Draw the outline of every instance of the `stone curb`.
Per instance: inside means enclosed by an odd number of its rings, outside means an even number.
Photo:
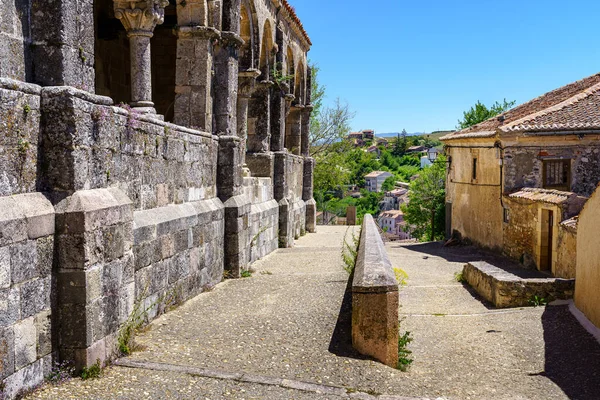
[[[182,373],[200,377],[227,380],[231,380],[243,383],[247,383],[260,384],[270,386],[278,386],[284,388],[297,390],[319,394],[325,394],[332,395],[343,398],[364,399],[369,400],[375,399],[380,400],[431,400],[427,398],[386,395],[373,395],[360,391],[337,386],[317,384],[308,382],[244,373],[237,373],[201,368],[171,364],[142,361],[127,359],[118,359],[112,364],[120,367]],[[445,400],[442,398],[438,398],[434,400]]]

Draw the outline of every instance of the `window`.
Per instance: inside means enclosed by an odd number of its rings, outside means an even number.
[[[473,158],[472,169],[472,180],[476,180],[477,178],[477,158]]]
[[[562,190],[566,191],[570,190],[570,178],[571,172],[570,170],[571,164],[570,160],[550,160],[544,161],[543,170],[543,187],[545,188]]]

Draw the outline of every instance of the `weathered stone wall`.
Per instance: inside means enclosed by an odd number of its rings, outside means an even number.
[[[252,263],[269,254],[278,248],[279,211],[278,203],[273,199],[273,187],[270,178],[244,178],[244,193],[250,200],[252,205],[250,213],[248,217],[249,221],[249,236],[248,234],[249,262]]]
[[[600,174],[600,146],[596,143],[592,143],[585,141],[580,141],[567,146],[556,146],[540,147],[538,143],[535,147],[508,147],[505,151],[505,192],[510,192],[523,187],[543,187],[543,160],[571,159],[571,191],[581,196],[590,196],[596,188]]]
[[[569,227],[561,223],[558,227],[557,250],[557,259],[554,267],[553,274],[555,277],[567,279],[576,279],[577,249],[577,232],[575,228]]]
[[[4,78],[0,78],[0,196],[32,192],[36,190],[38,162],[39,129],[40,125],[40,99],[41,87]]]
[[[463,269],[463,276],[467,283],[472,287],[485,299],[498,308],[522,307],[531,305],[536,298],[548,301],[558,299],[571,299],[575,289],[575,280],[552,278],[522,279],[511,273],[484,262],[472,262],[465,265]]]
[[[121,188],[133,202],[135,209],[149,209],[169,204],[197,201],[216,197],[216,163],[218,143],[211,135],[165,123],[130,110],[111,106],[108,98],[90,95],[85,92],[66,87],[43,89],[43,165],[42,190],[54,192],[69,193],[73,191],[114,186]]]
[[[279,239],[280,247],[289,247],[293,245],[295,240],[305,233],[306,219],[306,203],[302,200],[303,180],[303,167],[304,161],[303,157],[284,152],[275,154],[275,168],[274,197],[279,203]]]
[[[40,193],[31,193],[0,197],[0,380],[5,386],[5,394],[10,398],[16,395],[20,390],[30,388],[42,383],[52,366],[52,334],[51,329],[52,289],[53,285],[52,270],[54,239],[54,210],[51,203]]]
[[[510,211],[509,221],[503,223],[504,242],[503,249],[504,254],[513,259],[519,262],[524,266],[528,268],[536,269],[539,261],[539,232],[541,224],[539,220],[539,209],[538,204],[526,201],[513,200],[505,196],[503,201],[505,205]]]
[[[136,300],[143,305],[143,309],[147,314],[144,318],[151,320],[164,311],[166,307],[177,304],[213,287],[223,279],[223,242],[224,234],[223,205],[218,198],[208,200],[168,206],[151,210],[138,211],[134,215],[135,295]]]
[[[31,35],[29,22],[30,20],[30,5],[28,0],[21,1],[4,1],[0,3],[0,77],[16,79],[23,81],[27,81],[27,77],[31,75],[31,53],[30,49]]]
[[[600,236],[597,229],[600,225],[600,191],[596,190],[585,206],[579,217],[577,232],[577,256],[576,277],[577,281],[575,291],[575,304],[579,310],[583,312],[590,321],[598,327],[600,327],[600,289],[600,259],[598,256],[598,250],[600,247]]]

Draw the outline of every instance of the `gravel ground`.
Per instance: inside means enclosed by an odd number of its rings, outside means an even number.
[[[403,396],[456,399],[600,399],[600,345],[580,327],[565,307],[545,307],[496,311],[452,278],[465,261],[484,259],[497,262],[492,256],[467,248],[442,249],[439,244],[409,245],[387,244],[388,252],[394,265],[403,268],[409,275],[408,286],[401,290],[401,329],[411,331],[414,341],[410,346],[415,360],[409,372],[403,373],[362,357],[352,350],[349,335],[349,297],[347,291],[348,276],[342,267],[340,253],[345,227],[319,227],[319,233],[301,237],[296,248],[279,250],[255,264],[256,272],[251,278],[227,281],[209,293],[203,294],[156,320],[136,340],[146,348],[123,361],[130,363],[153,363],[180,368],[180,372],[111,366],[101,379],[83,382],[78,379],[60,387],[49,387],[31,397],[36,399],[65,398],[93,399],[142,398],[148,393],[149,398],[322,399],[355,396],[368,399],[381,394]],[[330,394],[292,389],[285,387],[202,377],[189,373],[195,368],[239,374],[255,374],[263,377],[347,388]]]

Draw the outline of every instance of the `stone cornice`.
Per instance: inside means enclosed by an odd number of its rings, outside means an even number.
[[[221,37],[221,33],[216,29],[212,27],[200,26],[180,26],[175,29],[175,34],[180,38],[195,38],[214,39],[218,39]]]
[[[222,31],[220,41],[223,46],[227,47],[231,47],[240,48],[245,42],[241,37],[241,36],[233,32],[227,31]]]

